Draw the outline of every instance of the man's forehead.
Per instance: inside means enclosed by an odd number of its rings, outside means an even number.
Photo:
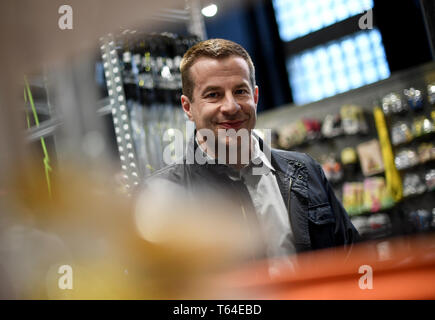
[[[196,86],[202,86],[207,79],[223,77],[233,75],[240,75],[246,78],[245,80],[249,82],[249,67],[246,61],[242,57],[236,56],[231,56],[227,57],[218,59],[210,57],[201,57],[194,63],[190,69],[192,79]],[[242,70],[242,73],[239,72]]]
[[[249,67],[247,62],[242,57],[234,55],[229,56],[216,58],[205,56],[199,57],[192,65],[190,69],[196,71],[207,68],[212,68],[229,69],[234,68],[235,65],[238,65],[243,68],[246,68],[247,71],[249,71]]]

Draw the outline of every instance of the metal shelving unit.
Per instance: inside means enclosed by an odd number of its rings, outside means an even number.
[[[100,46],[108,92],[108,96],[99,100],[95,99],[95,92],[91,92],[96,86],[89,86],[93,89],[86,89],[84,84],[92,78],[89,71],[84,72],[82,64],[90,66],[92,59],[89,55],[82,61],[72,61],[70,66],[61,70],[44,70],[44,75],[30,79],[30,85],[46,91],[47,101],[35,101],[35,107],[38,113],[49,118],[38,125],[27,130],[26,139],[28,143],[34,142],[44,137],[53,137],[57,156],[68,159],[70,155],[75,153],[79,156],[81,146],[88,132],[101,129],[101,120],[96,119],[111,114],[113,121],[125,187],[130,189],[139,184],[140,180],[144,175],[138,162],[137,152],[134,147],[131,120],[127,108],[121,73],[121,64],[117,55],[115,39],[113,33],[100,38]],[[185,0],[184,9],[161,9],[152,15],[152,19],[158,22],[185,24],[189,33],[201,39],[207,38],[199,0]],[[90,116],[89,104],[96,105],[96,112]],[[64,92],[68,92],[66,98]],[[87,77],[83,78],[85,73]]]
[[[115,37],[113,33],[101,38],[101,52],[106,80],[106,84],[109,96],[109,105],[105,106],[105,111],[111,110],[123,175],[126,188],[129,189],[136,186],[140,183],[140,179],[146,175],[142,166],[138,162],[140,158],[132,140],[133,134],[131,121],[126,103],[126,97],[121,73],[121,65],[117,55]],[[153,15],[153,18],[159,21],[180,23],[181,22],[187,24],[187,29],[192,35],[196,35],[200,39],[206,39],[205,26],[201,12],[200,1],[196,0],[186,0],[185,10],[175,9],[163,9]]]
[[[126,105],[126,99],[123,87],[121,71],[121,67],[115,45],[115,40],[112,33],[100,39],[102,43],[101,50],[106,79],[106,83],[109,96],[110,107],[112,114],[118,149],[120,155],[121,165],[123,172],[123,176],[126,188],[129,189],[133,186],[137,186],[139,182],[138,164],[137,157],[133,144],[131,124]]]

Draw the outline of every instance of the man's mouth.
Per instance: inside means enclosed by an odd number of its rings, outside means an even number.
[[[226,129],[238,129],[247,121],[245,120],[239,120],[235,121],[227,121],[218,123],[218,125]]]

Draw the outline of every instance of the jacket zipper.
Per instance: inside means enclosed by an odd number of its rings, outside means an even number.
[[[290,208],[291,200],[291,191],[292,183],[293,181],[291,177],[290,178],[289,183],[288,198],[288,210],[289,216],[290,218],[290,214],[291,206]]]

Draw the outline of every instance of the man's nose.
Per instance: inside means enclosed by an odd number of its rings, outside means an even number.
[[[240,105],[237,102],[232,93],[229,93],[225,95],[225,98],[223,102],[222,101],[221,111],[222,113],[231,114],[229,115],[236,114],[241,109]]]

